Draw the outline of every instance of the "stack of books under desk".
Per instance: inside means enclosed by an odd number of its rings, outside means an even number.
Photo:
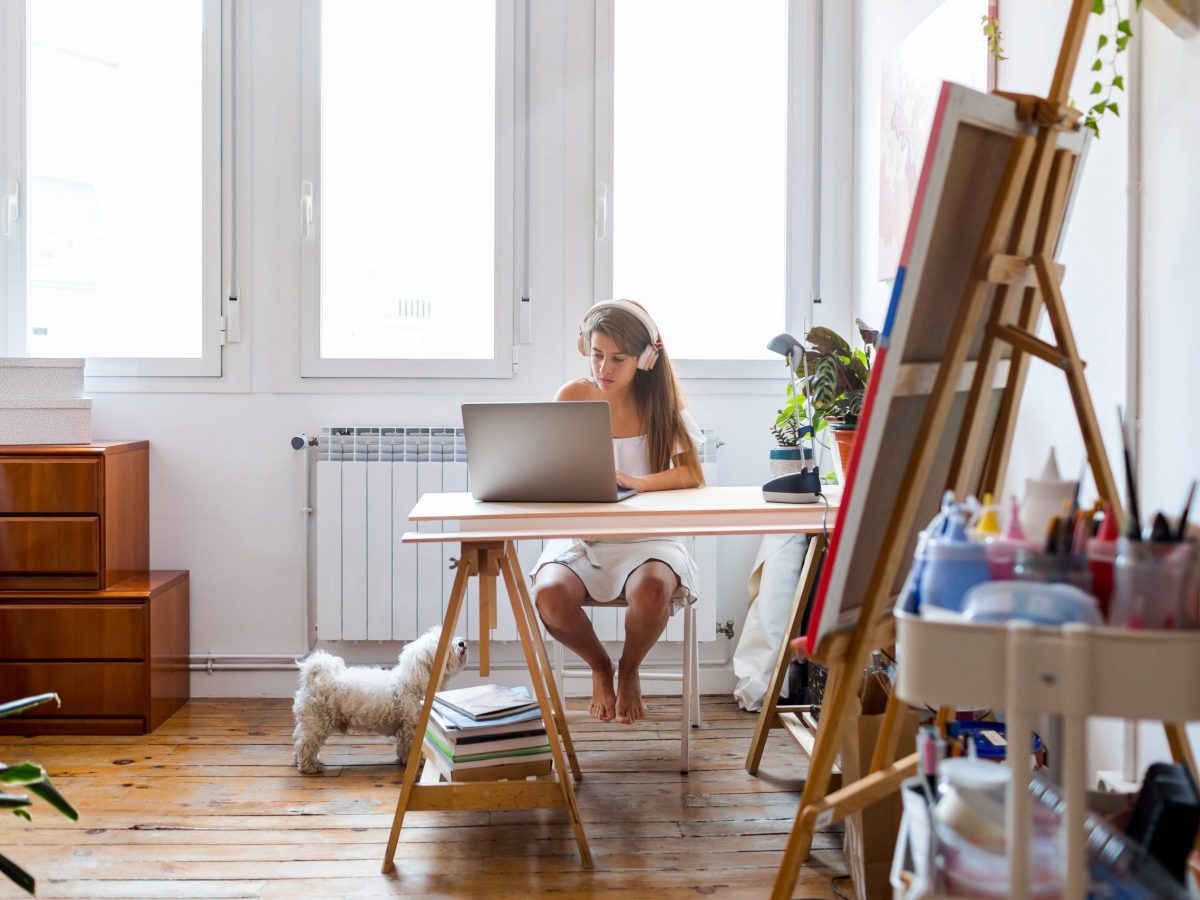
[[[446,781],[488,781],[550,775],[552,760],[548,738],[540,710],[526,688],[514,689],[491,684],[436,693],[423,748],[427,763]]]

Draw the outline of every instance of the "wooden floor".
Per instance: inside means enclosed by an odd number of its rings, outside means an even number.
[[[725,697],[705,697],[705,727],[694,732],[691,775],[678,773],[678,701],[652,697],[651,718],[631,727],[589,720],[582,701],[570,700],[570,719],[585,778],[576,789],[595,864],[594,872],[581,870],[572,833],[562,810],[408,814],[400,840],[394,877],[379,873],[402,773],[385,738],[335,737],[321,754],[329,768],[322,776],[300,776],[292,763],[290,701],[270,699],[194,700],[153,734],[142,738],[60,737],[0,738],[0,761],[40,761],[81,814],[72,824],[38,801],[32,825],[9,815],[0,827],[0,849],[38,877],[38,896],[80,898],[461,896],[490,898],[529,895],[655,897],[764,897],[770,889],[797,805],[806,762],[783,732],[773,732],[757,779],[742,768],[755,720]],[[801,872],[796,897],[836,897],[830,881],[844,873],[841,829],[816,834],[813,856]],[[27,896],[1,878],[0,897]],[[844,877],[835,885],[844,895],[854,896]]]

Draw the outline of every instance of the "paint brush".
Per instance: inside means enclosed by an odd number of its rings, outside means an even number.
[[[1190,511],[1194,498],[1197,487],[1197,480],[1192,480],[1185,504],[1178,523],[1175,536],[1175,541],[1183,541],[1186,536]]]
[[[1118,405],[1118,415],[1122,439],[1124,464],[1129,500],[1129,517],[1127,522],[1125,536],[1132,541],[1141,541],[1141,525],[1133,461],[1131,455],[1129,435],[1121,406]]]

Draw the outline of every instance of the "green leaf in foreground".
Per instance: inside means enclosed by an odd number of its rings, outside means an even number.
[[[46,693],[0,704],[0,719],[19,713],[53,699],[60,708],[61,700],[57,694],[53,692]]]
[[[25,870],[4,856],[0,854],[0,873],[2,873],[32,896],[35,892],[35,879]]]

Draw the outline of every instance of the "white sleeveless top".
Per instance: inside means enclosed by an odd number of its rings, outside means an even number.
[[[598,602],[610,602],[623,596],[625,583],[634,570],[648,561],[657,560],[666,563],[679,578],[680,583],[672,597],[672,613],[695,600],[699,577],[688,539],[670,537],[612,540],[582,540],[560,539],[548,541],[529,576],[533,578],[544,565],[555,563],[566,566],[581,579],[590,598]],[[651,474],[646,435],[614,439],[614,461],[617,469],[631,475]],[[703,433],[685,408],[680,414],[689,439],[699,449],[703,443]],[[683,446],[676,446],[676,453],[684,452]]]
[[[644,475],[651,474],[648,443],[645,434],[631,437],[613,439],[614,459],[616,469],[630,475]],[[688,437],[699,452],[703,444],[703,433],[688,410],[684,409],[679,412]],[[674,454],[684,453],[685,448],[677,443]]]

